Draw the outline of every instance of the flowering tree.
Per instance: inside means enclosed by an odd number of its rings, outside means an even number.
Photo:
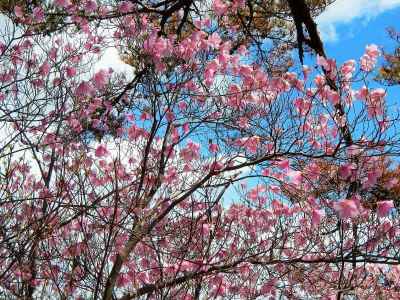
[[[278,297],[339,299],[352,295],[367,299],[400,298],[399,274],[399,219],[392,194],[376,194],[373,206],[369,205],[373,188],[393,189],[397,183],[386,174],[394,174],[386,162],[398,153],[397,115],[390,113],[386,92],[369,81],[380,52],[377,46],[369,44],[359,61],[349,60],[342,65],[327,57],[312,18],[326,1],[289,1],[279,5],[272,1],[121,1],[55,1],[16,2],[12,5],[1,4],[3,29],[0,47],[1,192],[0,213],[0,294],[9,299],[55,298],[60,299],[197,299],[220,298],[261,299]],[[118,48],[132,67],[131,73],[124,74],[92,67],[104,49],[112,46]],[[288,64],[280,58],[296,44],[289,34],[295,30],[302,60],[304,44],[317,55],[315,68]],[[265,37],[273,38],[286,32],[286,40],[275,41],[271,47],[261,44]],[[291,16],[294,22],[279,20],[281,14]],[[259,16],[271,18],[263,24]]]
[[[400,49],[399,45],[400,41],[400,33],[393,28],[388,28],[388,32],[392,40],[396,43],[396,47],[393,53],[385,53],[384,55],[386,63],[380,68],[379,73],[378,79],[389,85],[398,85],[400,82]]]

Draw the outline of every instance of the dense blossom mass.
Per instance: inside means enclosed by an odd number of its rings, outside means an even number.
[[[388,91],[373,80],[382,50],[376,45],[367,45],[362,56],[340,64],[326,54],[312,18],[319,14],[330,1],[214,0],[117,1],[111,0],[56,0],[52,1],[1,1],[0,76],[0,296],[5,299],[327,299],[400,299],[400,230],[397,163],[399,152],[398,116]],[[117,49],[125,69],[102,68],[100,62],[107,49]],[[301,64],[292,58],[298,47]],[[305,54],[312,65],[302,65]]]

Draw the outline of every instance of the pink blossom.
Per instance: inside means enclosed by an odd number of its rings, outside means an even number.
[[[302,182],[302,173],[299,171],[290,170],[287,174],[291,183],[297,186],[298,184],[299,186]]]
[[[260,293],[263,295],[274,294],[276,281],[277,281],[276,279],[272,279],[263,284],[260,289]]]
[[[388,127],[388,121],[386,120],[379,120],[378,123],[380,130],[381,133],[385,132]]]
[[[143,135],[143,130],[135,125],[134,123],[128,130],[128,136],[130,140],[135,140],[139,137]]]
[[[272,193],[279,194],[281,191],[280,187],[275,185],[271,185],[270,188],[270,190]]]
[[[99,14],[101,17],[105,17],[110,10],[109,8],[105,6],[101,6],[99,9]]]
[[[280,200],[275,199],[271,201],[271,206],[274,211],[274,214],[277,216],[284,215],[288,216],[290,215],[290,211],[289,207],[281,202]]]
[[[41,79],[35,79],[31,81],[33,86],[38,87],[36,88],[40,88],[44,86],[44,81]]]
[[[262,175],[263,176],[267,176],[265,177],[270,176],[271,171],[269,170],[271,169],[266,168],[267,169],[263,169],[261,173]]]
[[[202,224],[201,231],[201,233],[204,237],[204,235],[208,235],[210,233],[211,229],[211,228],[210,224]]]
[[[184,101],[180,101],[178,104],[178,106],[181,111],[185,111],[186,110],[188,106],[186,102]]]
[[[197,20],[193,20],[195,21],[193,22],[196,27],[200,29],[201,28],[203,23],[202,20],[198,19],[195,19]]]
[[[214,80],[215,75],[218,69],[218,63],[214,60],[210,62],[209,62],[206,67],[204,73],[205,83],[207,86],[211,86]]]
[[[341,201],[333,204],[335,209],[338,213],[340,217],[344,219],[349,218],[353,218],[359,215],[360,212],[358,208],[357,204],[354,200],[350,199],[346,199]]]
[[[87,2],[86,0],[85,6],[85,10],[88,12],[95,12],[97,9],[97,5],[96,1],[92,0],[88,0]]]
[[[16,16],[16,17],[21,18],[23,18],[24,14],[22,7],[21,7],[17,5],[14,8],[14,12]]]
[[[243,77],[251,78],[253,74],[253,68],[251,66],[247,65],[241,65],[239,69],[239,74]]]
[[[4,54],[3,53],[6,49],[7,47],[5,43],[4,45],[4,43],[0,41],[0,54]]]
[[[52,47],[48,53],[48,56],[51,60],[56,61],[57,58],[58,48],[54,47]]]
[[[339,175],[341,179],[346,179],[351,176],[352,176],[354,172],[357,168],[354,164],[350,163],[343,165],[339,167]]]
[[[217,161],[215,161],[210,165],[210,169],[213,171],[217,171],[221,170],[224,166],[221,162]]]
[[[302,98],[297,98],[294,102],[294,107],[295,105],[297,112],[301,115],[299,116],[304,116],[309,113],[309,112],[311,108],[311,102]]]
[[[75,91],[75,95],[78,97],[92,96],[95,93],[94,88],[89,82],[83,81],[78,86]]]
[[[285,160],[278,161],[276,164],[278,168],[280,168],[282,170],[287,170],[289,167],[289,160],[285,159]]]
[[[383,217],[387,216],[394,207],[393,201],[392,200],[389,200],[385,201],[378,201],[377,204],[377,213],[379,217]]]
[[[219,54],[218,54],[217,58],[219,65],[223,68],[221,69],[225,70],[227,65],[228,65],[229,59],[231,57],[228,53],[222,52]]]
[[[43,66],[40,66],[39,70],[39,74],[44,77],[48,75],[50,71],[51,67],[49,63],[47,62],[46,62],[41,65]]]
[[[172,46],[170,40],[158,36],[157,32],[153,31],[150,35],[147,40],[144,41],[143,45],[143,49],[148,53],[152,55],[156,61],[160,61],[161,59],[162,58],[168,55],[172,49]]]
[[[215,153],[218,152],[219,148],[217,144],[211,143],[209,146],[209,150],[211,153]]]
[[[328,72],[333,72],[336,68],[336,64],[335,60],[331,59],[327,59],[319,55],[317,55],[317,65],[321,66],[323,68]]]
[[[44,10],[40,7],[35,7],[33,10],[33,17],[37,23],[43,22],[44,20]]]
[[[317,65],[321,67],[324,67],[326,69],[328,65],[328,63],[325,58],[325,57],[318,55],[317,56]]]
[[[210,18],[206,18],[202,20],[202,22],[204,25],[204,26],[209,28],[210,26],[211,28],[212,23]]]
[[[124,287],[128,285],[131,281],[131,280],[127,274],[120,274],[117,279],[116,286],[119,287]]]
[[[93,77],[93,81],[96,88],[100,89],[104,88],[107,83],[107,82],[109,78],[109,74],[108,72],[104,70],[99,70],[101,71],[96,72],[94,76]]]
[[[67,77],[71,78],[75,76],[76,74],[77,73],[75,68],[73,67],[67,66],[65,69]]]
[[[211,48],[218,49],[218,48],[222,41],[218,33],[216,32],[215,32],[210,36],[209,36],[208,40],[208,44]]]
[[[187,162],[199,159],[200,155],[199,156],[200,145],[191,141],[189,141],[186,147],[181,150],[180,155],[184,161],[188,161]]]
[[[386,92],[385,90],[381,88],[377,88],[377,89],[372,90],[369,95],[370,96],[370,100],[372,103],[381,102],[382,102],[386,94]]]
[[[216,15],[221,16],[225,14],[228,8],[228,6],[221,0],[214,0],[213,3],[213,9],[216,14]]]
[[[325,84],[326,81],[324,76],[318,75],[316,75],[314,81],[315,83],[318,88],[322,88]]]
[[[244,147],[251,153],[256,153],[257,151],[258,146],[260,142],[260,137],[256,136],[251,136],[253,137],[248,137],[237,140],[236,143],[239,146]]]
[[[380,52],[377,46],[372,44],[372,45],[367,45],[365,54],[361,57],[360,61],[362,70],[367,72],[372,71],[372,70],[375,66],[377,61],[377,58],[380,54]]]
[[[335,91],[329,90],[328,93],[328,98],[330,102],[331,102],[333,106],[334,105],[338,104],[340,102],[340,98],[339,94]]]
[[[355,71],[355,67],[356,63],[355,60],[347,60],[342,66],[340,70],[343,75],[347,75],[353,73]]]
[[[71,1],[69,0],[54,0],[54,4],[57,6],[64,8],[66,8],[72,5]]]
[[[83,129],[81,124],[77,119],[73,118],[69,121],[69,126],[71,126],[71,127],[74,131],[79,133],[79,132],[83,131],[81,130]]]
[[[140,120],[144,121],[149,120],[152,118],[151,114],[148,112],[142,112],[141,117],[140,115]]]
[[[118,4],[118,9],[120,13],[127,13],[131,11],[133,7],[133,4],[129,1],[123,1]]]
[[[108,155],[109,153],[106,147],[107,146],[101,145],[100,145],[96,148],[95,153],[96,157],[102,157]]]
[[[369,93],[368,88],[365,86],[364,85],[361,89],[355,92],[355,96],[359,99],[364,100],[366,99]]]
[[[126,120],[130,122],[134,122],[135,121],[135,117],[134,114],[131,113],[127,113],[126,116]]]
[[[183,130],[185,134],[188,134],[190,130],[190,126],[189,123],[185,123],[183,126]]]
[[[250,200],[254,201],[258,200],[259,196],[259,194],[266,192],[267,190],[266,186],[261,184],[259,185],[258,185],[252,189],[251,189],[247,195]]]
[[[380,54],[380,52],[377,45],[373,44],[371,44],[366,46],[366,50],[365,53],[372,58],[377,58]]]
[[[167,111],[165,115],[168,122],[173,122],[175,119],[175,114],[171,111]]]
[[[322,218],[325,216],[325,212],[323,210],[319,209],[314,209],[312,212],[311,224],[314,226],[318,226],[321,222]]]
[[[248,51],[245,45],[241,45],[238,49],[238,53],[243,56],[247,55],[248,53]]]
[[[367,176],[365,177],[364,178],[362,182],[363,184],[363,188],[367,188],[371,187],[377,183],[378,178],[381,174],[382,173],[377,170],[375,170],[367,172]]]
[[[248,118],[244,117],[240,117],[238,122],[238,126],[241,128],[245,128],[243,129],[249,128],[250,124],[249,126],[249,122]]]
[[[172,184],[174,182],[178,179],[178,175],[177,171],[175,167],[170,167],[167,171],[165,176],[164,179],[165,183],[170,184]]]

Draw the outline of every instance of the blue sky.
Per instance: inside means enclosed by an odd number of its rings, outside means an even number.
[[[385,49],[392,50],[395,44],[390,40],[385,28],[391,27],[397,27],[400,32],[400,26],[398,21],[400,18],[400,0],[338,0],[324,13],[318,17],[317,22],[323,38],[328,56],[336,58],[338,62],[342,62],[348,59],[352,58],[356,59],[362,55],[367,44],[375,43],[379,46],[383,46]]]

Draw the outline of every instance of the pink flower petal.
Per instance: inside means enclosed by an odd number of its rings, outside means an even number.
[[[383,217],[387,216],[394,207],[393,201],[392,200],[389,200],[385,201],[378,201],[377,204],[377,213],[379,217]]]

